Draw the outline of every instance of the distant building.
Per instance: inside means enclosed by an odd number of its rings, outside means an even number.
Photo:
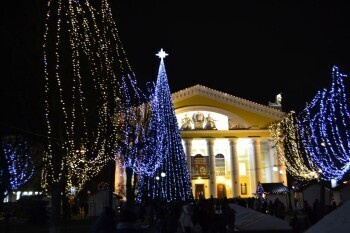
[[[244,99],[200,85],[196,85],[172,94],[173,102],[182,137],[184,150],[187,157],[187,165],[190,171],[194,197],[198,198],[203,195],[206,199],[212,197],[219,198],[226,197],[230,198],[239,196],[244,197],[254,196],[258,182],[265,183],[282,183],[287,186],[285,166],[280,163],[272,147],[272,141],[268,127],[272,122],[281,120],[286,114],[280,110]],[[120,173],[120,167],[116,168],[116,182],[115,187],[119,187],[124,178]]]

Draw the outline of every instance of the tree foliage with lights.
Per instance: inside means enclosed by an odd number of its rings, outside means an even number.
[[[333,180],[340,180],[350,168],[350,119],[347,93],[348,89],[344,79],[348,76],[344,74],[340,73],[338,67],[334,66],[332,70],[332,84],[330,89],[325,88],[317,93],[312,101],[298,116],[298,122],[300,126],[300,135],[302,142],[318,168],[321,170],[321,179],[328,181]]]
[[[137,198],[138,203],[157,200],[168,202],[176,200],[187,201],[191,200],[192,196],[192,190],[189,173],[186,161],[186,157],[184,151],[181,141],[181,137],[172,101],[171,93],[168,83],[164,62],[164,58],[167,54],[162,50],[157,54],[161,59],[153,99],[150,124],[151,130],[154,134],[153,137],[162,136],[159,138],[154,138],[146,142],[153,147],[156,143],[158,145],[144,155],[148,158],[158,154],[163,156],[156,171],[151,175],[142,175],[139,180]]]
[[[338,67],[334,66],[332,70],[332,83],[330,89],[325,88],[317,93],[309,105],[307,105],[302,112],[297,115],[292,111],[281,121],[277,123],[273,123],[270,127],[271,136],[274,140],[275,150],[282,162],[286,164],[287,170],[291,175],[299,180],[304,180],[308,181],[316,179],[321,179],[326,181],[335,180],[339,180],[349,171],[350,165],[350,128],[348,99],[347,95],[348,89],[344,79],[346,75],[339,72]]]
[[[129,168],[139,175],[152,175],[159,166],[162,155],[158,150],[162,136],[161,127],[158,127],[159,118],[158,114],[154,109],[156,102],[151,93],[154,91],[151,86],[146,94],[139,89],[134,81],[129,78],[127,79],[123,78],[121,84],[121,94],[120,103],[121,109],[116,118],[117,119],[118,133],[118,158],[120,161],[120,166],[124,168]]]
[[[279,122],[274,123],[269,126],[270,134],[273,139],[275,154],[277,154],[282,164],[285,164],[287,170],[291,176],[298,180],[302,181],[306,181],[317,180],[319,177],[318,170],[313,161],[303,146],[300,136],[299,131],[299,126],[297,117],[295,112],[291,111]]]
[[[7,194],[11,191],[15,191],[21,186],[29,181],[33,175],[34,169],[34,164],[29,154],[30,154],[29,148],[27,142],[16,137],[7,137],[2,140],[0,145],[1,147],[0,167],[1,189],[2,194]]]
[[[124,175],[124,170],[126,177],[126,194],[128,206],[133,206],[135,197],[135,191],[137,184],[138,176],[140,175],[153,173],[159,164],[160,156],[156,154],[148,158],[146,158],[145,154],[147,150],[146,142],[149,141],[151,131],[148,130],[152,109],[150,100],[151,96],[146,94],[138,88],[135,81],[129,77],[125,78],[123,76],[121,83],[121,94],[118,100],[119,102],[120,110],[115,118],[116,121],[118,141],[117,146],[117,155],[116,159],[120,168],[122,168],[119,175]],[[151,93],[152,89],[147,91]],[[133,180],[135,184],[131,184]]]
[[[55,185],[61,183],[67,192],[73,187],[79,192],[90,178],[97,175],[107,162],[113,160],[116,154],[117,131],[115,117],[120,110],[118,99],[120,87],[118,82],[124,77],[134,76],[127,59],[109,6],[106,0],[99,1],[95,7],[89,0],[79,1],[56,1],[48,0],[43,49],[45,88],[45,99],[46,121],[49,138],[48,149],[43,160],[46,165],[42,175],[42,187],[48,191]]]

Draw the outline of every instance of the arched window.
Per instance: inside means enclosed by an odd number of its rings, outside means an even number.
[[[225,156],[222,154],[217,154],[215,157],[215,168],[216,176],[225,176]]]

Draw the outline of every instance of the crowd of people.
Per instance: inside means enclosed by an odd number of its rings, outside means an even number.
[[[320,220],[323,216],[328,214],[338,207],[338,206],[334,200],[331,205],[326,206],[321,203],[317,197],[313,202],[312,206],[308,203],[309,202],[305,200],[304,199],[302,208],[299,208],[294,211],[294,215],[290,222],[290,224],[293,228],[295,233],[302,233],[314,224]]]
[[[220,199],[209,198],[209,199],[202,198],[190,203],[179,202],[163,203],[157,201],[147,204],[136,205],[132,209],[125,206],[117,213],[110,208],[106,208],[105,212],[95,221],[91,228],[91,233],[229,233],[235,231],[235,218],[236,214],[234,209],[230,207],[231,202],[244,207],[253,209],[264,214],[268,214],[287,221],[290,221],[290,225],[296,233],[304,232],[308,228],[322,218],[326,212],[322,211],[322,206],[317,198],[311,207],[305,200],[302,208],[297,208],[294,212],[294,216],[287,215],[292,218],[286,218],[287,209],[283,202],[277,198],[273,201],[262,198],[253,198],[243,199],[238,197],[231,199],[224,198]],[[329,208],[328,213],[338,206],[334,203]]]
[[[137,205],[132,208],[125,207],[116,213],[107,207],[102,215],[95,221],[91,227],[91,233],[167,233],[228,233],[234,231],[235,215],[235,210],[229,207],[230,200],[226,198],[222,199],[215,199],[213,198],[207,199],[202,198],[193,203],[175,202],[163,204],[159,202]]]

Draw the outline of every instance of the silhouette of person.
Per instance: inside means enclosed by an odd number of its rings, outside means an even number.
[[[99,216],[93,224],[90,232],[93,233],[116,233],[115,220],[115,213],[112,208],[108,207],[105,207],[105,209],[103,213]]]

